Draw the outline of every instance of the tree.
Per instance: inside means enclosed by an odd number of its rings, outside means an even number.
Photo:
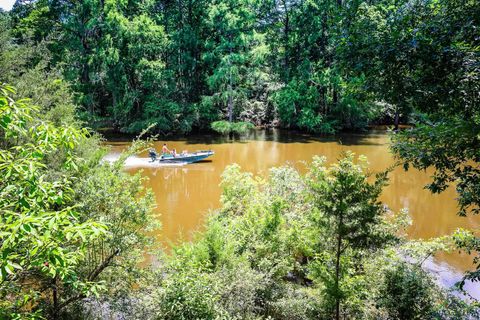
[[[211,114],[207,112],[203,112],[201,102],[202,96],[208,88],[206,76],[208,66],[202,58],[205,51],[206,40],[208,36],[207,17],[208,12],[206,9],[208,2],[204,0],[189,0],[185,1],[164,1],[156,6],[155,21],[164,27],[169,40],[166,51],[162,59],[165,64],[165,80],[164,99],[174,102],[178,109],[183,108],[185,112],[185,118],[176,120],[192,126],[203,128],[208,127],[212,119],[216,120],[216,114]]]
[[[60,71],[71,84],[84,110],[83,117],[92,124],[111,126],[120,131],[139,132],[153,122],[157,122],[157,131],[165,134],[211,128],[211,123],[219,120],[252,122],[257,125],[271,124],[318,133],[332,133],[339,130],[363,130],[373,121],[392,122],[397,130],[401,122],[411,121],[410,117],[444,104],[458,105],[463,91],[461,70],[475,68],[477,40],[474,27],[478,8],[469,1],[464,7],[454,0],[428,1],[318,1],[279,0],[263,1],[250,0],[240,1],[220,0],[212,2],[202,0],[146,1],[92,0],[79,2],[63,1],[29,1],[18,1],[9,18],[11,43],[35,47],[44,41],[51,55],[48,66]],[[31,68],[40,57],[34,55]]]
[[[203,59],[212,66],[212,72],[208,78],[208,83],[213,95],[205,97],[204,103],[215,105],[226,106],[227,119],[231,124],[234,120],[234,115],[240,113],[239,107],[247,97],[250,83],[247,81],[260,65],[263,54],[262,37],[255,29],[256,18],[255,13],[255,1],[247,0],[245,1],[213,1],[208,7],[208,25],[211,35],[206,41],[206,52]],[[237,111],[234,105],[237,104]]]
[[[19,317],[25,313],[37,318],[43,311],[55,320],[66,302],[61,298],[68,292],[79,292],[86,296],[98,293],[99,283],[95,282],[96,275],[86,280],[79,277],[78,267],[85,256],[87,246],[95,241],[107,237],[107,230],[104,224],[88,219],[83,221],[75,207],[65,205],[73,197],[72,183],[64,176],[53,182],[46,177],[46,166],[43,162],[48,156],[60,149],[65,151],[66,158],[63,164],[67,170],[75,170],[78,164],[73,152],[76,145],[86,133],[71,127],[57,128],[48,123],[41,122],[29,127],[27,126],[32,120],[35,110],[23,100],[15,101],[9,96],[15,92],[11,88],[3,84],[0,88],[0,131],[2,135],[0,142],[0,174],[3,178],[0,184],[0,199],[1,220],[0,227],[1,261],[0,272],[1,276],[0,293],[2,300],[1,317]]]
[[[347,153],[338,163],[327,169],[323,166],[325,158],[314,158],[307,182],[312,191],[315,203],[315,209],[318,210],[313,217],[321,232],[327,233],[323,236],[328,240],[327,251],[332,253],[332,259],[334,263],[333,286],[326,290],[335,299],[335,318],[340,319],[341,312],[340,305],[344,297],[341,287],[341,281],[346,276],[342,269],[342,262],[349,252],[362,249],[374,250],[385,246],[389,240],[395,239],[391,234],[386,234],[381,231],[382,219],[386,212],[385,208],[378,198],[387,181],[386,173],[378,174],[374,183],[367,182],[368,175],[364,171],[364,158],[363,164],[353,164],[354,157],[353,153]]]
[[[430,17],[419,29],[416,36],[420,44],[416,55],[422,57],[426,53],[435,63],[429,63],[422,59],[415,61],[418,74],[415,84],[417,89],[415,98],[418,102],[415,107],[422,113],[415,127],[392,136],[392,149],[406,170],[411,166],[423,170],[433,166],[434,170],[432,182],[426,187],[434,193],[440,193],[451,185],[455,186],[458,195],[459,215],[476,214],[480,213],[480,170],[478,166],[480,159],[479,147],[480,119],[479,97],[480,53],[473,25],[478,24],[480,6],[473,3],[461,4],[455,1],[443,0],[421,8],[430,13]],[[478,280],[478,272],[472,277]],[[429,30],[435,30],[434,35]]]
[[[49,46],[53,54],[52,64],[63,64],[65,77],[73,83],[73,88],[82,95],[80,101],[84,109],[84,116],[93,122],[100,116],[110,121],[112,125],[124,131],[142,131],[145,116],[156,117],[169,117],[168,110],[164,113],[163,106],[153,105],[154,94],[162,88],[163,75],[162,71],[164,66],[160,56],[164,53],[166,42],[163,28],[154,22],[151,12],[153,6],[151,2],[141,5],[135,2],[127,3],[120,1],[99,1],[94,0],[74,3],[68,1],[36,2],[33,9],[28,16],[20,20],[19,25],[39,12],[48,11],[52,20],[59,21],[50,35],[54,39],[57,33],[62,35]],[[35,32],[37,27],[32,24],[31,29]]]
[[[130,155],[145,149],[149,141],[138,141],[114,164],[102,163],[103,152],[96,137],[91,137],[87,130],[76,127],[77,123],[55,125],[38,116],[39,108],[33,107],[25,100],[15,100],[10,97],[15,93],[11,87],[2,85],[0,101],[0,174],[4,177],[0,183],[0,210],[2,214],[0,226],[0,242],[1,248],[0,273],[1,316],[9,318],[16,317],[46,317],[54,319],[62,318],[76,308],[82,310],[84,299],[93,295],[114,300],[129,293],[134,285],[140,285],[144,276],[139,265],[151,243],[150,238],[144,231],[155,227],[152,214],[153,202],[152,194],[143,187],[143,178],[138,174],[133,176],[122,171],[124,160]]]
[[[62,69],[52,68],[52,54],[48,48],[51,42],[46,40],[37,43],[25,36],[25,37],[20,45],[12,37],[12,31],[9,25],[9,19],[0,21],[0,82],[9,83],[15,83],[15,88],[16,96],[30,99],[30,103],[37,106],[41,110],[35,114],[43,119],[51,122],[56,125],[78,125],[77,108],[74,102],[74,97],[70,83],[63,78]]]

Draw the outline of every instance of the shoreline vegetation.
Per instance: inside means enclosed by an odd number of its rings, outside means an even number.
[[[427,241],[407,240],[401,231],[410,223],[407,212],[392,212],[377,199],[388,180],[389,170],[370,177],[365,158],[347,151],[337,162],[327,166],[323,157],[313,157],[305,175],[290,167],[271,168],[267,177],[256,177],[232,163],[222,175],[221,208],[207,219],[205,229],[193,242],[180,244],[167,255],[158,249],[148,231],[159,228],[153,212],[155,205],[152,191],[145,188],[142,173],[131,175],[122,169],[126,157],[148,149],[152,139],[139,139],[113,163],[102,160],[106,152],[99,134],[87,128],[108,124],[122,133],[139,134],[150,128],[153,135],[187,134],[196,130],[215,130],[227,135],[245,132],[255,126],[270,125],[318,134],[334,134],[343,130],[360,131],[377,122],[415,125],[392,136],[391,151],[402,168],[433,169],[432,180],[425,188],[439,194],[452,184],[456,188],[459,216],[480,214],[480,46],[478,34],[480,7],[479,1],[440,0],[370,1],[324,0],[295,1],[217,0],[142,1],[100,0],[72,1],[18,0],[10,12],[0,11],[0,319],[11,319],[247,319],[479,319],[480,311],[478,301],[465,302],[439,287],[420,265],[436,251],[460,250],[479,255],[480,239],[470,230],[458,230],[452,234]],[[480,280],[478,258],[459,284]],[[160,260],[159,268],[142,264],[146,251]],[[91,305],[109,306],[99,314]]]
[[[277,130],[288,131],[296,133],[307,134],[314,136],[318,135],[321,136],[335,136],[336,134],[355,133],[362,133],[374,131],[393,131],[395,127],[392,123],[378,123],[374,124],[371,124],[361,130],[345,130],[339,131],[333,134],[316,134],[308,131],[296,129],[288,129],[277,126],[249,126],[248,130],[242,130],[242,131],[236,133],[239,137],[247,134],[249,130]],[[122,138],[133,140],[136,136],[135,134],[127,133],[119,131],[112,127],[101,127],[94,130],[106,137],[124,137]],[[211,128],[203,130],[194,131],[184,134],[171,133],[165,136],[159,136],[158,138],[163,139],[161,138],[179,137],[183,136],[186,137],[194,135],[205,134],[209,135],[213,134],[226,135],[222,130],[217,131]],[[406,124],[400,123],[398,126],[398,130],[402,130],[414,128],[415,124]]]
[[[313,157],[304,176],[290,166],[271,168],[266,178],[256,177],[235,165],[229,166],[222,175],[221,208],[207,219],[204,232],[198,233],[194,241],[173,247],[170,254],[156,253],[153,241],[145,232],[155,227],[152,192],[144,189],[141,174],[131,175],[123,171],[122,163],[129,156],[146,149],[150,141],[139,140],[113,164],[104,161],[98,138],[72,126],[53,126],[28,101],[12,99],[13,89],[4,85],[0,91],[2,143],[0,173],[6,178],[0,183],[2,216],[1,316],[6,318],[89,319],[116,316],[129,319],[252,319],[273,318],[304,319],[356,317],[361,318],[406,318],[476,319],[480,314],[477,302],[465,302],[436,284],[431,276],[420,267],[436,251],[447,251],[475,239],[469,231],[459,229],[455,234],[425,241],[407,240],[403,231],[410,223],[407,211],[393,212],[377,199],[388,182],[388,171],[378,173],[371,181],[366,158],[347,152],[336,163],[326,166],[324,157]],[[146,249],[156,255],[159,267],[153,268],[141,263]]]

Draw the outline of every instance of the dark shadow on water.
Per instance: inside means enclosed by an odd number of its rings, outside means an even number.
[[[331,143],[336,143],[344,145],[383,145],[384,141],[375,141],[375,140],[384,138],[387,133],[386,131],[369,131],[365,133],[341,133],[334,135],[315,135],[292,131],[276,129],[267,129],[263,130],[255,130],[241,137],[236,136],[231,139],[229,137],[209,134],[207,135],[194,135],[177,139],[170,139],[174,141],[183,141],[187,144],[193,145],[198,144],[205,144],[210,145],[232,143],[247,143],[250,141],[264,141],[284,143],[312,143],[316,142]]]
[[[386,144],[384,139],[388,132],[383,130],[371,130],[364,133],[353,132],[349,133],[345,132],[334,135],[315,135],[291,130],[271,129],[261,129],[257,130],[253,130],[247,134],[240,136],[236,135],[231,138],[216,134],[209,133],[195,134],[187,136],[173,136],[166,138],[159,138],[156,143],[163,143],[163,141],[178,141],[184,142],[188,145],[215,145],[232,143],[233,144],[245,144],[251,141],[263,141],[285,143],[312,143],[316,142],[325,143],[336,143],[347,146],[354,145],[366,145],[377,146]],[[116,139],[108,140],[108,145],[125,146],[130,143],[131,139],[127,136],[122,140],[118,135]]]

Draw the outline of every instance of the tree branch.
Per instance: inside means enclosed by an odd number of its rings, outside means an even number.
[[[92,281],[96,279],[101,272],[107,267],[108,267],[115,256],[116,256],[120,253],[120,249],[116,249],[113,253],[106,258],[97,268],[92,271],[88,277],[88,281]],[[57,313],[62,309],[72,303],[81,299],[85,298],[87,296],[84,294],[79,294],[68,299],[64,302],[59,305],[56,311]]]

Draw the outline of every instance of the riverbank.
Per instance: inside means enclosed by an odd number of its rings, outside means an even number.
[[[331,134],[319,134],[315,135],[310,132],[296,129],[288,129],[275,126],[258,126],[253,130],[251,130],[245,134],[240,135],[236,134],[232,136],[236,139],[239,139],[247,137],[253,132],[258,131],[265,131],[274,130],[286,133],[289,132],[293,134],[300,135],[330,137],[334,137],[339,135],[354,134],[364,134],[370,132],[387,132],[394,129],[394,124],[372,124],[367,126],[365,130],[360,131],[356,130],[344,130]],[[139,133],[126,133],[112,127],[102,127],[94,129],[106,139],[110,141],[130,141],[136,138]],[[163,135],[159,134],[157,139],[172,140],[185,139],[198,136],[213,137],[217,136],[221,139],[226,138],[225,135],[220,134],[212,130],[196,130],[186,134],[170,133],[172,134]],[[399,127],[400,130],[411,128],[412,124],[400,124]],[[152,134],[155,135],[154,130],[152,130]]]

